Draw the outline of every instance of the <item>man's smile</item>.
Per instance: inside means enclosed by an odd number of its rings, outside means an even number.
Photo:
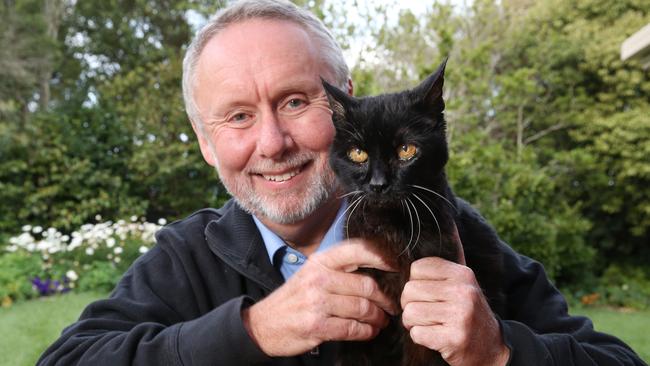
[[[282,174],[262,174],[262,176],[266,179],[270,181],[277,182],[283,182],[289,180],[300,173],[302,169],[302,167],[293,170]]]

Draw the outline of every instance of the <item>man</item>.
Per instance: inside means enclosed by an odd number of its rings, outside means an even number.
[[[392,266],[373,252],[371,243],[359,239],[343,240],[339,220],[346,204],[337,196],[337,183],[327,164],[327,150],[335,132],[320,77],[352,92],[352,82],[338,46],[316,17],[284,1],[253,0],[235,3],[218,14],[197,36],[185,55],[183,82],[186,107],[206,162],[218,170],[220,178],[235,199],[218,210],[204,209],[163,229],[157,234],[158,245],[138,260],[126,274],[109,299],[90,304],[79,319],[43,355],[39,364],[246,365],[334,365],[339,341],[369,340],[387,324],[388,317],[403,309],[402,320],[415,342],[438,351],[450,365],[599,365],[644,364],[618,339],[595,332],[587,319],[568,316],[565,300],[549,283],[540,265],[502,245],[508,274],[504,288],[508,302],[505,314],[494,314],[483,297],[473,272],[461,263],[451,263],[438,258],[425,258],[414,263],[399,305],[391,303],[371,278],[354,272],[360,266],[390,271]],[[468,205],[460,201],[461,219],[487,225]]]

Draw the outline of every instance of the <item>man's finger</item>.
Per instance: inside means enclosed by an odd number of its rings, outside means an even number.
[[[348,273],[332,272],[327,283],[327,291],[333,294],[363,298],[370,301],[380,308],[392,315],[396,315],[398,311],[396,305],[387,295],[382,292],[377,283],[373,278],[367,275],[356,273]]]
[[[473,277],[473,272],[469,267],[437,257],[426,257],[413,262],[410,269],[410,280],[416,280],[420,279],[427,280],[437,280],[442,281],[454,278],[461,279],[469,279],[469,277]]]
[[[351,319],[372,325],[373,327],[382,328],[388,324],[388,318],[385,312],[373,302],[367,299],[353,296],[336,296],[336,299],[334,299],[330,302],[328,311],[329,315],[340,318]]]
[[[457,315],[453,305],[446,303],[411,302],[406,305],[402,314],[402,322],[406,329],[409,330],[414,326],[434,326],[441,327],[446,325]]]
[[[383,258],[376,249],[368,242],[361,239],[348,239],[336,247],[324,252],[313,255],[309,258],[331,269],[352,272],[360,268],[372,268],[385,271],[394,272],[396,271],[394,264],[388,262],[388,259]]]
[[[342,340],[367,340],[375,337],[380,332],[381,328],[373,326],[369,324],[350,319],[332,317],[327,320],[323,330],[324,332],[323,337],[323,341]]]

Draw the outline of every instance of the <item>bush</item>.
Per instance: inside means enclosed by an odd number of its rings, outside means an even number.
[[[0,255],[0,264],[3,270],[0,274],[0,297],[5,305],[10,305],[14,300],[54,294],[76,289],[84,291],[97,291],[106,292],[112,289],[124,272],[138,256],[147,251],[155,241],[154,234],[165,222],[162,218],[158,224],[139,221],[134,215],[129,222],[122,220],[115,222],[110,221],[93,224],[86,224],[67,236],[54,228],[44,229],[39,226],[24,225],[21,234],[11,238],[4,254]]]
[[[24,251],[9,253],[0,256],[0,268],[3,268],[0,272],[0,296],[3,306],[8,306],[15,300],[29,298],[34,296],[38,293],[32,288],[31,280],[34,276],[38,276],[41,272],[41,260],[37,255]]]
[[[642,268],[636,267],[623,267],[615,264],[608,267],[600,280],[600,291],[603,295],[603,302],[609,305],[639,309],[650,309],[650,277]]]
[[[524,149],[519,153],[508,150],[502,143],[474,131],[457,135],[451,145],[452,153],[448,169],[451,184],[457,195],[467,200],[479,210],[495,228],[500,237],[518,251],[543,263],[549,275],[561,285],[580,282],[593,266],[595,250],[586,243],[584,238],[591,225],[589,221],[579,215],[579,206],[563,201],[558,196],[555,176],[557,173],[553,165],[543,166],[534,152],[529,149]]]

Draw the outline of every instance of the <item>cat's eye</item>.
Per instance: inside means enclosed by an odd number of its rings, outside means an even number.
[[[415,145],[411,144],[404,144],[399,147],[397,152],[398,154],[399,159],[403,161],[408,161],[414,158],[417,152],[417,148]]]
[[[354,147],[349,150],[347,154],[349,159],[354,162],[359,164],[364,163],[368,160],[368,154],[364,151],[356,147]]]

